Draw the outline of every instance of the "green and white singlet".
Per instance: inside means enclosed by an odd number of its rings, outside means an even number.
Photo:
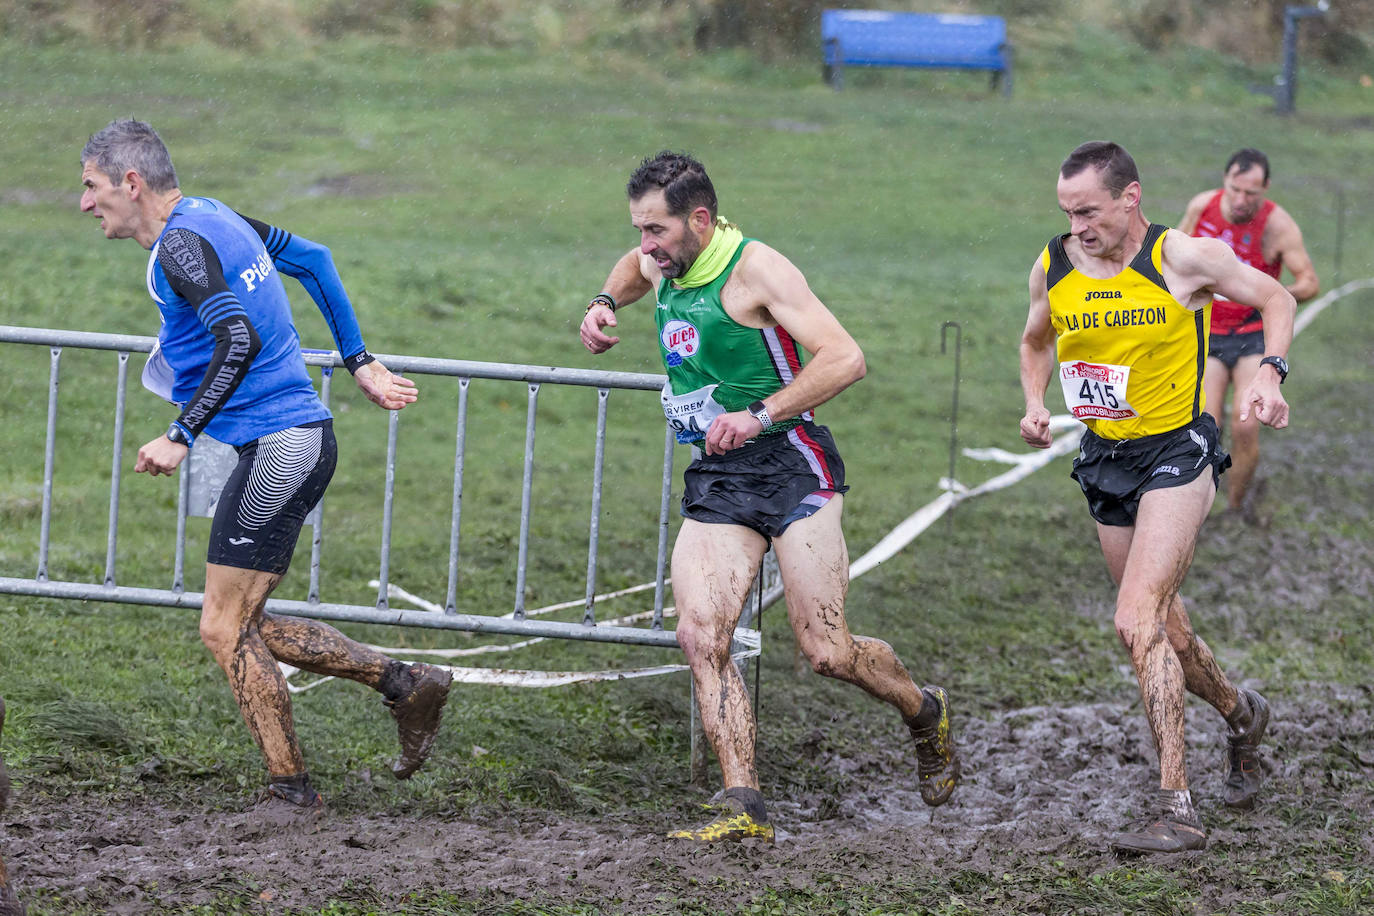
[[[677,288],[665,277],[656,291],[656,323],[659,331],[660,351],[668,379],[662,393],[663,410],[680,443],[701,442],[716,416],[745,409],[751,403],[765,398],[791,382],[803,367],[802,352],[784,327],[749,328],[731,319],[721,303],[721,292],[751,239],[742,239],[722,274],[701,287]],[[776,423],[762,435],[784,433],[802,421],[813,419],[811,410],[798,417]]]

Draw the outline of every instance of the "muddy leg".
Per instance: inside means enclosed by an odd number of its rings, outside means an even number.
[[[817,673],[859,686],[872,696],[897,708],[906,720],[915,718],[922,710],[924,697],[889,644],[879,639],[850,634],[844,612],[848,583],[849,560],[841,526],[843,496],[836,495],[818,512],[789,526],[774,542],[785,590],[789,619],[800,648]]]
[[[678,614],[677,637],[692,672],[703,728],[720,764],[725,787],[759,788],[755,759],[756,722],[744,682],[730,654],[732,635],[766,547],[763,537],[743,526],[703,523],[685,519],[676,541],[672,561],[673,592]]]
[[[262,608],[281,576],[275,574],[207,563],[206,593],[200,628],[202,639],[228,677],[231,689],[252,737],[259,747],[271,778],[294,776],[303,773],[305,768],[294,727],[290,697],[283,676],[259,631]]]
[[[388,656],[350,639],[333,627],[318,621],[263,613],[258,626],[262,639],[273,657],[283,662],[316,674],[345,678],[378,689],[384,672],[392,661]]]
[[[1260,426],[1257,416],[1253,413],[1244,421],[1240,421],[1239,414],[1246,405],[1240,403],[1240,393],[1245,391],[1252,382],[1260,367],[1261,355],[1241,356],[1234,369],[1233,376],[1235,397],[1231,414],[1231,448],[1232,466],[1226,475],[1228,508],[1237,511],[1242,510],[1258,466]]]
[[[1135,527],[1098,526],[1103,552],[1113,576],[1120,583],[1115,618],[1116,629],[1131,657],[1160,760],[1162,790],[1188,789],[1184,757],[1184,702],[1186,681],[1183,664],[1168,637],[1166,624],[1192,557],[1197,533],[1214,497],[1215,489],[1211,474],[1206,472],[1186,485],[1149,491],[1141,499]]]
[[[1195,633],[1181,598],[1176,594],[1168,612],[1166,627],[1168,638],[1182,666],[1187,691],[1209,703],[1224,717],[1230,716],[1239,701],[1237,692],[1216,661],[1210,649]]]

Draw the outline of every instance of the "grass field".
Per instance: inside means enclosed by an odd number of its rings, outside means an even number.
[[[1150,55],[1107,32],[1041,37],[1007,103],[974,75],[854,73],[842,95],[822,87],[814,66],[764,67],[743,56],[641,58],[469,50],[425,55],[357,41],[260,58],[208,48],[144,54],[1,47],[0,323],[152,335],[157,321],[142,284],[146,254],[131,242],[108,245],[77,207],[80,145],[114,116],[149,119],[168,141],[184,188],[331,245],[374,352],[658,372],[646,308],[622,312],[622,345],[597,360],[576,342],[581,306],[631,243],[622,183],[639,158],[666,146],[694,151],[710,168],[726,214],[791,257],[864,348],[870,375],[820,414],[843,448],[850,481],[845,528],[855,557],[936,493],[947,464],[953,356],[940,354],[940,323],[961,322],[960,443],[1020,450],[1016,355],[1030,261],[1064,224],[1053,197],[1055,168],[1082,139],[1115,138],[1138,158],[1149,218],[1172,223],[1237,146],[1260,146],[1274,161],[1274,196],[1297,217],[1326,288],[1339,267],[1342,280],[1374,276],[1370,96],[1352,72],[1305,72],[1297,117],[1280,121],[1245,85],[1267,77],[1198,51]],[[143,889],[155,911],[349,913],[832,912],[1159,912],[1338,913],[1374,909],[1369,786],[1374,744],[1365,715],[1332,742],[1319,774],[1276,774],[1313,794],[1275,800],[1269,822],[1286,842],[1250,853],[1240,841],[1182,863],[1120,863],[1090,851],[925,863],[916,851],[898,867],[867,869],[837,853],[802,887],[745,854],[700,862],[652,851],[659,886],[646,897],[516,891],[500,878],[459,892],[418,872],[403,898],[377,875],[273,901],[251,877],[178,895],[174,882]],[[22,827],[68,805],[235,811],[261,781],[261,764],[189,612],[0,597],[0,690],[11,704],[4,746],[20,792],[0,841],[35,913],[100,913],[126,905],[119,889],[37,872]],[[1280,694],[1322,684],[1337,711],[1368,710],[1374,673],[1369,435],[1374,298],[1367,292],[1334,307],[1293,348],[1294,430],[1266,437],[1264,527],[1222,524],[1203,543],[1189,585],[1198,627],[1228,667]],[[394,750],[390,722],[362,689],[332,684],[299,697],[295,713],[312,772],[340,816],[487,824],[526,833],[554,818],[624,824],[638,837],[685,816],[709,794],[687,784],[687,679],[680,675],[620,684],[535,691],[457,690],[433,761],[409,784],[372,779]],[[948,686],[964,722],[992,724],[1024,707],[1136,702],[1110,623],[1108,584],[1065,460],[1021,486],[971,504],[850,589],[852,628],[890,640],[918,678]],[[775,610],[765,616],[760,765],[770,797],[820,800],[803,822],[821,824],[901,758],[884,713],[854,691],[793,672],[791,639]],[[524,387],[475,386],[463,535],[461,610],[501,614],[512,605]],[[113,357],[70,354],[63,373],[52,575],[91,579],[103,569]],[[580,596],[585,565],[592,399],[557,392],[541,402],[531,606]],[[434,379],[403,417],[393,582],[443,598],[457,385]],[[327,503],[326,598],[367,603],[376,566],[386,419],[342,383],[335,388],[342,462]],[[651,395],[614,395],[601,575],[605,590],[652,579],[661,436]],[[0,472],[0,575],[33,575],[37,541],[47,350],[5,345],[0,408],[7,458]],[[171,573],[171,484],[125,477],[120,583],[166,585]],[[676,660],[664,651],[546,642],[501,663],[539,669],[619,667]],[[171,411],[143,392],[131,396],[125,456],[165,427]],[[353,626],[348,632],[388,646],[455,644],[435,633]],[[327,347],[329,336],[305,296],[293,294],[305,344]],[[996,471],[961,458],[958,477],[975,484]],[[1274,875],[1293,879],[1300,891],[1275,898]],[[301,562],[281,594],[303,597]],[[895,841],[920,850],[917,829]],[[193,524],[192,560],[205,531]]]

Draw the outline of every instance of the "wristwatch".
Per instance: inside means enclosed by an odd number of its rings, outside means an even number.
[[[1270,365],[1274,367],[1279,376],[1281,385],[1285,381],[1289,371],[1289,365],[1283,357],[1275,355],[1271,355],[1262,359],[1260,365]]]
[[[771,418],[765,405],[761,399],[748,405],[747,410],[754,418],[760,422],[762,431],[770,428],[774,422]]]
[[[180,424],[173,422],[169,427],[166,433],[166,438],[175,443],[184,445],[188,448],[192,448],[194,441],[194,437],[189,434]]]

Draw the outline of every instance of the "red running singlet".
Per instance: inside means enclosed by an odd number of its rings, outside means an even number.
[[[1225,219],[1221,210],[1222,190],[1217,190],[1202,212],[1192,233],[1196,237],[1218,238],[1227,243],[1241,261],[1277,279],[1281,276],[1282,262],[1266,262],[1263,257],[1262,240],[1265,226],[1276,205],[1272,200],[1265,200],[1256,214],[1250,221],[1235,225]],[[1214,302],[1211,318],[1211,334],[1236,334],[1249,333],[1262,330],[1262,319],[1258,309],[1217,297]]]

